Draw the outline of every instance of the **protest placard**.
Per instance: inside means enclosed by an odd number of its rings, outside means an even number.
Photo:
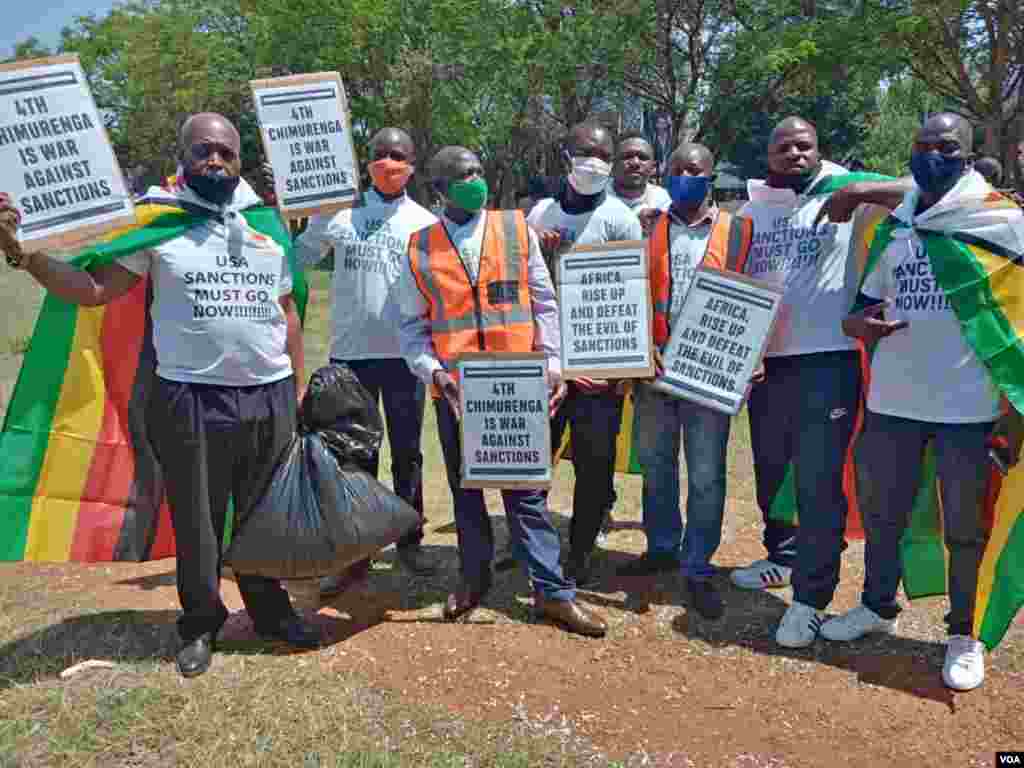
[[[672,319],[672,333],[663,355],[665,373],[651,385],[664,392],[731,414],[738,412],[748,392],[750,379],[760,362],[782,300],[782,288],[738,274],[701,266],[697,271],[678,317]]]
[[[468,353],[461,356],[457,364],[460,384],[462,471],[462,488],[549,488],[552,477],[547,362],[543,353]]]
[[[107,231],[135,222],[133,202],[76,54],[0,64],[0,173],[4,190],[12,195],[22,215],[19,238],[23,246],[35,250],[70,248]]]
[[[561,357],[564,378],[569,379],[581,377],[608,379],[651,377],[654,373],[651,333],[652,314],[646,249],[644,241],[625,241],[600,245],[576,247],[558,259],[559,306],[562,344]]]
[[[338,72],[327,72],[251,81],[265,152],[273,168],[278,207],[286,218],[302,218],[315,213],[330,213],[353,206],[359,198],[359,176],[344,87]]]

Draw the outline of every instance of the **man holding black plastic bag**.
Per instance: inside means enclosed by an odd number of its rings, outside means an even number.
[[[455,508],[461,569],[461,583],[445,602],[444,617],[453,621],[475,610],[491,586],[494,537],[482,490],[462,489],[460,474],[459,385],[452,367],[462,353],[484,350],[514,352],[541,350],[548,356],[552,413],[558,408],[567,391],[560,377],[559,351],[560,343],[555,295],[536,235],[528,228],[521,211],[483,211],[489,193],[479,158],[463,147],[445,147],[431,163],[432,184],[445,203],[442,221],[413,235],[409,244],[409,261],[400,283],[402,322],[400,337],[403,355],[414,373],[432,386],[442,447]],[[549,518],[546,490],[506,490],[502,492],[514,554],[524,563],[535,593],[535,611],[570,630],[589,636],[603,636],[607,628],[603,621],[575,602],[575,590],[559,564],[559,537]],[[517,277],[512,284],[497,278],[504,275]],[[523,306],[520,298],[528,294],[530,307]]]
[[[261,200],[240,176],[240,137],[234,125],[218,114],[198,114],[185,121],[179,136],[183,173],[172,190],[150,189],[147,201],[165,210],[162,227],[140,227],[135,233],[149,245],[87,271],[41,253],[25,253],[10,262],[30,274],[55,297],[81,306],[111,305],[134,288],[145,274],[151,279],[152,304],[149,310],[157,365],[146,403],[145,430],[163,474],[176,540],[178,593],[184,611],[177,624],[182,645],[175,657],[179,671],[187,678],[201,674],[209,667],[216,636],[229,614],[220,596],[221,550],[229,499],[233,500],[236,520],[244,521],[296,428],[296,375],[302,377],[302,341],[287,250],[273,238],[271,223],[281,228],[276,212],[261,210]],[[279,580],[236,571],[239,590],[257,633],[302,647],[317,647],[320,633],[297,616]],[[211,284],[222,286],[260,285],[266,290],[197,290]],[[14,210],[15,203],[0,196],[0,216]]]

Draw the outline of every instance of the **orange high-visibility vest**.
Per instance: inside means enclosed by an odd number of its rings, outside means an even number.
[[[534,323],[528,284],[529,241],[526,221],[521,211],[484,211],[486,217],[480,262],[476,283],[471,282],[469,274],[443,223],[439,222],[410,236],[408,252],[413,276],[429,307],[428,315],[435,352],[445,367],[454,375],[454,363],[461,354],[472,351],[527,352],[534,350]]]
[[[668,342],[670,333],[671,284],[669,242],[669,215],[667,211],[658,218],[648,244],[648,253],[650,268],[650,284],[653,307],[653,336],[655,344],[660,347]],[[743,273],[751,242],[753,225],[751,219],[735,216],[720,210],[714,221],[701,265]]]

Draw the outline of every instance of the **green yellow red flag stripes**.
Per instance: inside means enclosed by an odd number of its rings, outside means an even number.
[[[924,246],[934,277],[949,299],[965,339],[1010,404],[1019,411],[1024,411],[1024,267],[1024,213],[1015,205],[997,193],[968,196],[949,195],[915,220],[914,226]],[[979,572],[973,634],[990,649],[998,645],[1024,602],[1024,465],[1017,464],[1004,479],[993,468],[983,514],[988,541]],[[929,450],[909,528],[901,544],[905,590],[909,598],[945,593],[948,554],[942,536],[942,496]],[[891,218],[874,256],[886,246],[894,227],[909,225]]]
[[[160,474],[146,436],[143,410],[155,368],[148,309],[152,291],[147,277],[120,299],[101,307],[77,307],[48,294],[45,299],[10,402],[0,440],[4,466],[0,474],[0,560],[99,561],[155,559],[174,555],[174,542]],[[105,242],[82,253],[72,263],[83,269],[107,264],[123,256],[176,238],[211,214],[161,197],[158,201],[143,200],[136,206],[137,225],[112,233]],[[290,240],[275,210],[258,207],[241,212],[250,226],[278,242],[290,252]],[[296,303],[303,312],[307,293],[304,276],[293,264]]]

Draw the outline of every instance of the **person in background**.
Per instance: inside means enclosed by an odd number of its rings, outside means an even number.
[[[981,156],[974,163],[974,170],[978,172],[993,188],[998,189],[1002,188],[1004,175],[1003,166],[997,158],[990,156]]]
[[[627,133],[620,137],[616,149],[615,162],[613,168],[613,181],[609,189],[609,196],[619,199],[637,214],[642,224],[645,237],[650,235],[654,222],[662,212],[668,209],[672,202],[667,190],[651,182],[656,170],[654,150],[641,133]]]
[[[567,392],[560,374],[560,336],[555,295],[536,235],[529,229],[521,212],[484,210],[489,194],[479,158],[466,148],[452,146],[442,149],[431,162],[432,185],[445,204],[441,220],[410,238],[408,259],[400,281],[402,352],[412,371],[432,388],[440,440],[454,503],[460,558],[460,582],[444,604],[443,615],[450,622],[466,616],[479,605],[493,584],[494,535],[482,490],[461,488],[459,383],[455,363],[466,352],[497,350],[512,352],[542,351],[548,359],[551,413],[557,412]],[[550,519],[546,490],[502,490],[512,550],[527,572],[534,592],[535,612],[573,632],[590,636],[604,636],[606,623],[575,600],[575,588],[564,576],[559,560],[559,537]]]
[[[572,247],[643,239],[642,227],[635,213],[621,201],[606,192],[611,178],[614,145],[612,134],[606,127],[595,123],[580,123],[570,131],[564,152],[567,176],[558,196],[538,201],[527,221],[537,231],[551,274],[557,276],[557,260]],[[623,396],[610,381],[579,378],[570,382],[566,402],[552,423],[552,439],[558,447],[567,426],[571,427],[572,461],[576,469],[567,571],[579,586],[591,579],[591,557],[603,523],[615,501],[614,476],[617,438],[622,417]]]

